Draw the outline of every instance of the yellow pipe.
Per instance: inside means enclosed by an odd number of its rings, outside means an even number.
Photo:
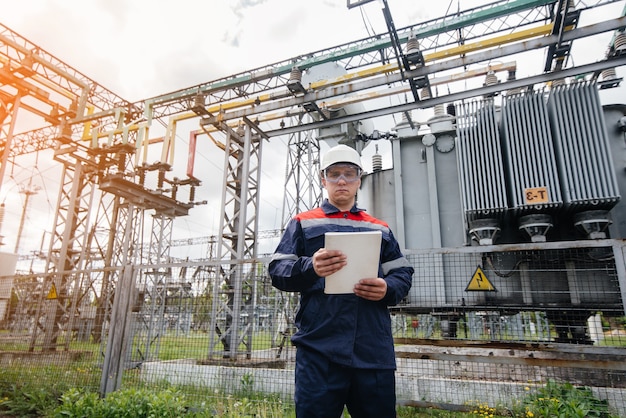
[[[35,73],[32,77],[28,77],[49,88],[53,90],[63,96],[67,98],[72,100],[76,98],[76,95],[70,91],[55,84],[39,74]],[[0,56],[0,62],[4,65],[10,63],[10,60],[4,57],[5,56]],[[13,66],[10,70],[13,71]]]
[[[464,54],[482,49],[485,49],[540,36],[548,35],[552,32],[553,24],[548,24],[543,26],[532,28],[509,34],[498,36],[484,40],[467,44],[428,54],[424,56],[425,61],[433,61],[450,57]],[[330,80],[321,80],[310,84],[311,89],[316,90],[325,88],[350,81],[387,73],[397,71],[399,67],[395,64],[387,64],[375,67],[340,76]]]
[[[175,143],[175,139],[177,123],[175,120],[171,120],[167,126],[162,148],[161,152],[161,156],[160,163],[166,163],[172,165],[174,149],[173,148],[173,144]]]
[[[346,105],[363,101],[375,99],[408,92],[412,89],[403,83],[402,85],[378,91],[361,94],[352,95],[337,99],[324,101],[324,104],[328,107],[342,107]],[[506,71],[516,69],[516,62],[509,62],[507,63],[502,63],[489,65],[485,67],[441,77],[435,77],[430,80],[430,85],[435,86],[487,74],[490,71]]]
[[[430,85],[432,86],[444,84],[462,80],[474,77],[485,75],[490,71],[495,71],[493,72],[516,70],[517,67],[516,62],[510,62],[504,63],[491,64],[486,67],[470,70],[459,73],[449,75],[440,77],[435,77],[430,79]]]
[[[405,85],[393,87],[380,91],[361,94],[357,94],[338,99],[325,101],[324,104],[328,107],[341,107],[349,104],[405,93],[410,91],[410,87]],[[511,70],[516,68],[516,62],[509,62],[507,63],[493,64],[486,67],[438,78],[434,78],[430,81],[432,86],[438,85],[473,77],[487,74],[490,70],[498,72]],[[288,111],[282,111],[280,112],[268,113],[258,116],[258,122],[264,122],[289,117]],[[201,131],[196,131],[198,135],[203,132],[210,136],[210,132],[217,132],[220,130],[213,126],[208,127],[203,127]],[[231,122],[227,125],[235,130],[238,122]],[[160,142],[163,138],[157,138],[151,141]],[[211,137],[211,139],[217,146],[219,142]]]
[[[467,44],[428,54],[424,56],[425,61],[431,61],[450,57],[452,56],[461,55],[481,49],[485,49],[502,45],[535,37],[548,35],[552,32],[553,24],[548,24],[543,26],[532,28],[509,34],[498,36],[484,40]]]
[[[139,131],[139,133],[143,132],[142,150],[143,152],[141,156],[142,162],[142,163],[146,164],[148,160],[148,154],[150,141],[149,140],[149,128],[148,124],[145,124],[145,129]]]
[[[77,95],[70,91],[55,84],[42,76],[38,74],[36,74],[32,77],[38,82],[42,84],[71,100],[75,100],[77,97]]]
[[[23,81],[28,82],[30,79],[37,82],[41,85],[43,85],[68,98],[69,99],[73,100],[76,96],[72,93],[52,83],[46,79],[37,74],[36,74],[31,77],[24,77]],[[6,58],[0,55],[0,63],[5,66],[10,64],[10,61]],[[59,105],[58,109],[60,113],[64,113],[68,110],[66,107],[60,106],[58,102],[55,104]],[[46,89],[39,86],[35,85],[35,87],[45,90]],[[14,71],[14,67],[11,67],[10,71]],[[49,101],[52,102],[52,100]]]
[[[246,106],[253,105],[270,100],[273,96],[270,94],[263,94],[254,99],[247,99],[240,101],[229,102],[213,105],[207,108],[208,112],[215,114],[217,114],[218,120],[221,111],[233,109]],[[198,115],[194,112],[189,111],[189,112],[180,113],[175,115],[170,118],[170,123],[174,123],[185,120],[196,118]],[[111,135],[121,134],[123,132],[123,128],[117,128],[111,131],[101,132],[98,135],[99,138]],[[137,130],[139,125],[131,125],[125,128],[130,131]]]
[[[142,145],[143,147],[144,132],[143,130],[139,130],[137,134],[137,139],[135,142],[135,161],[134,163],[136,167],[139,167],[140,163],[141,153]]]
[[[324,102],[327,107],[334,107],[373,99],[406,92],[410,91],[409,87],[404,85],[399,87],[386,89],[381,92],[373,92],[354,95],[349,98],[344,98],[332,100],[327,100]],[[490,70],[501,71],[515,68],[515,63],[511,62],[502,64],[493,64],[485,68],[468,71],[446,77],[437,78],[431,79],[431,85],[438,85],[484,74]],[[175,124],[180,121],[197,117],[197,114],[193,112],[186,112],[171,116],[169,124]],[[258,120],[263,122],[287,117],[283,111],[270,114],[260,115]],[[212,113],[217,113],[218,119],[220,115],[220,105],[212,105],[207,110]],[[99,137],[107,136],[111,134],[121,134],[123,129],[117,129],[111,132],[100,132]],[[246,100],[237,102],[229,103],[229,108],[235,108],[244,103],[248,103],[252,100]],[[202,129],[206,133],[219,131],[214,127]],[[163,141],[164,137],[152,139],[151,143]],[[134,130],[138,129],[138,125],[128,126],[128,130]],[[261,102],[265,100],[267,95],[259,96]],[[235,130],[237,124],[229,125]],[[218,141],[212,138],[213,142],[217,144]]]
[[[311,83],[310,84],[310,88],[314,90],[320,89],[354,80],[365,78],[385,73],[396,71],[399,67],[394,64],[387,64],[380,66],[358,71],[353,73],[343,75],[330,80],[321,80]]]
[[[83,124],[83,131],[81,139],[84,140],[91,140],[93,139],[92,126],[92,121],[88,121]],[[94,106],[92,105],[88,105],[87,108],[87,115],[90,115],[94,113]]]
[[[175,146],[176,142],[175,138],[176,126],[175,124],[172,131],[172,135],[170,138],[170,145],[168,148],[169,157],[168,164],[173,167],[174,165]]]
[[[196,134],[199,135],[199,133],[204,132],[214,144],[215,145],[224,152],[226,149],[225,145],[217,140],[211,135],[210,131],[204,128],[203,127],[201,131],[196,131]]]
[[[139,129],[139,125],[138,124],[134,124],[128,126],[107,131],[102,131],[97,134],[97,138],[101,138],[116,135],[120,135],[124,133],[124,131],[130,132],[135,131]]]

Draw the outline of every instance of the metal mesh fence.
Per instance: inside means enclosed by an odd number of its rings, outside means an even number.
[[[512,408],[519,400],[554,381],[590,388],[596,398],[607,402],[614,413],[626,416],[626,333],[623,301],[625,289],[624,254],[621,242],[608,240],[591,243],[561,243],[407,251],[407,257],[416,269],[412,290],[406,300],[391,310],[398,365],[396,376],[398,404],[446,407],[481,403]],[[50,277],[29,275],[15,277],[12,302],[0,334],[1,383],[30,380],[45,385],[86,388],[95,391],[142,387],[158,390],[174,387],[184,392],[195,406],[211,400],[246,398],[259,402],[289,405],[292,401],[295,351],[289,340],[295,329],[293,320],[298,304],[298,295],[278,291],[271,286],[263,261],[242,263],[194,262],[132,267],[130,274],[120,273],[114,286],[104,293],[97,280],[87,287],[75,287],[61,304],[66,308],[57,325],[54,350],[44,346],[47,304],[61,302],[48,299]],[[102,305],[108,306],[101,322],[95,315]],[[128,305],[120,304],[121,295],[127,295]],[[111,367],[115,355],[119,368]],[[102,271],[92,273],[102,278]],[[75,298],[72,292],[83,292]]]

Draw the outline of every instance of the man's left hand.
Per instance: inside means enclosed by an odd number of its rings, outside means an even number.
[[[384,298],[386,294],[387,290],[387,284],[385,280],[381,278],[372,278],[370,279],[362,279],[355,285],[354,289],[354,293],[358,296],[368,300],[374,301],[378,301]]]

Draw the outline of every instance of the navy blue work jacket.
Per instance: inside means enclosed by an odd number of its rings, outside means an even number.
[[[398,243],[386,223],[373,217],[355,206],[349,211],[342,212],[325,200],[321,207],[297,215],[289,222],[269,265],[269,271],[274,287],[284,291],[300,292],[300,306],[295,320],[298,330],[292,338],[293,343],[319,352],[328,357],[330,361],[350,367],[372,369],[395,369],[396,365],[390,315],[388,307],[398,304],[408,293],[411,287],[414,270],[401,252]],[[381,301],[370,301],[351,294],[324,294],[324,278],[317,276],[312,265],[312,255],[324,245],[324,232],[372,231],[377,230],[382,232],[382,240],[378,275],[387,282],[387,294]]]

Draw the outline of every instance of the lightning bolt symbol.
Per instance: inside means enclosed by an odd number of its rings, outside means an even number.
[[[481,284],[483,280],[483,277],[481,273],[479,271],[477,279],[478,285],[478,287],[481,287]]]

